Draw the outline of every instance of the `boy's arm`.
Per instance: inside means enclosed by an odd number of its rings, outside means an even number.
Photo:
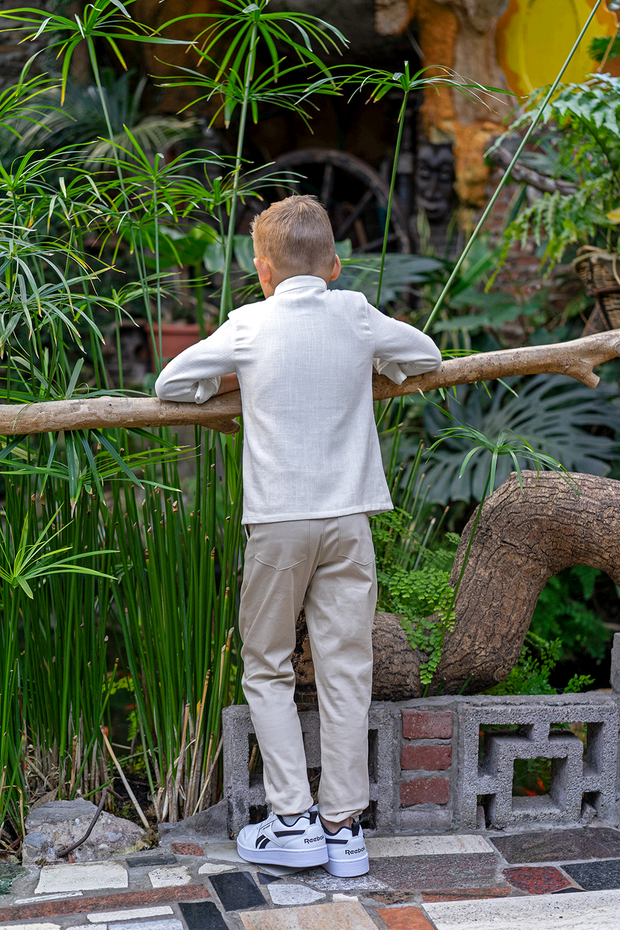
[[[385,375],[397,384],[401,384],[406,378],[436,369],[441,365],[441,353],[431,338],[409,324],[391,318],[369,305],[369,324],[375,340],[374,367],[377,372]]]
[[[221,376],[221,381],[220,386],[216,393],[218,395],[239,390],[239,382],[236,373],[226,374]]]
[[[156,395],[163,400],[201,404],[217,393],[236,389],[228,378],[235,377],[229,374],[235,370],[234,357],[234,327],[232,321],[227,321],[208,338],[187,349],[171,360],[158,377],[155,386]],[[221,391],[222,376],[228,376]]]

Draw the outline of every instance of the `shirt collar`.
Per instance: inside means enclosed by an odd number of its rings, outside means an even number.
[[[327,290],[327,285],[323,278],[312,275],[297,275],[284,280],[274,289],[274,296],[280,296],[285,293],[297,289],[317,288],[323,291]]]

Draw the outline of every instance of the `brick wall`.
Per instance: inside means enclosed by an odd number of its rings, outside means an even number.
[[[431,829],[448,827],[452,819],[452,801],[451,784],[454,758],[452,741],[454,733],[453,711],[421,710],[403,707],[402,712],[402,732],[400,802],[401,809],[400,820],[402,829]]]

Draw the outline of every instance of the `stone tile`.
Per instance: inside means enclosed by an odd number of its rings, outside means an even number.
[[[477,888],[497,885],[497,860],[494,854],[481,854],[477,855],[455,855],[422,857],[421,856],[372,860],[370,876],[383,881],[389,888],[400,889],[439,890],[456,888]]]
[[[320,891],[335,891],[339,892],[358,891],[374,891],[384,889],[388,887],[385,882],[367,874],[362,876],[351,878],[340,878],[333,876],[321,869],[316,869],[302,873],[299,877],[303,882]]]
[[[277,883],[279,884],[269,886],[268,891],[274,905],[283,906],[307,905],[317,901],[325,897],[323,893],[315,890],[303,884],[289,884]]]
[[[128,858],[125,860],[127,865],[130,869],[149,868],[178,864],[175,856],[169,855],[158,855],[154,856],[143,856]]]
[[[466,902],[436,903],[425,904],[424,909],[437,930],[557,930],[561,928],[570,930],[618,930],[620,909],[620,891],[598,891],[572,895],[546,895],[511,897],[499,901],[481,900]]]
[[[186,866],[171,866],[169,867],[163,867],[155,869],[149,873],[149,879],[153,888],[159,888],[186,885],[191,882],[192,877]]]
[[[216,875],[210,878],[211,883],[218,895],[225,911],[237,910],[266,905],[265,898],[258,888],[249,872],[235,872]]]
[[[263,873],[258,871],[257,876],[260,885],[268,885],[272,883],[280,881],[280,877],[275,876]]]
[[[542,866],[540,867],[516,867],[504,869],[503,873],[508,882],[514,887],[532,894],[543,894],[555,892],[570,885],[569,881],[557,868],[550,866]]]
[[[380,911],[380,916],[388,928],[388,930],[434,930],[433,926],[427,919],[418,907],[405,907],[401,908],[385,908]]]
[[[357,901],[359,897],[352,895],[347,895],[339,893],[334,893],[331,899],[335,902],[340,901]]]
[[[478,835],[460,835],[450,836],[443,835],[439,836],[414,836],[370,837],[366,838],[366,845],[370,859],[381,858],[411,856],[434,856],[493,853],[493,849],[486,839]]]
[[[182,915],[187,926],[188,930],[228,930],[227,924],[214,903],[210,902],[202,902],[198,903],[184,903],[179,905]]]
[[[0,930],[60,930],[60,926],[58,924],[46,923],[34,923],[24,924],[14,923],[9,925],[0,924]]]
[[[390,906],[393,905],[419,903],[421,895],[420,892],[409,890],[410,891],[396,890],[388,890],[380,892],[373,893],[368,896],[381,904]]]
[[[293,868],[285,866],[266,864],[261,864],[260,869],[266,873],[270,874],[276,877],[282,877],[298,875],[304,870],[301,868]],[[250,863],[244,862],[245,870],[253,870],[259,868]]]
[[[174,853],[178,855],[203,856],[203,848],[193,843],[172,843],[171,848]]]
[[[198,875],[209,875],[232,871],[236,868],[232,865],[229,865],[213,863],[204,863],[198,870]]]
[[[240,913],[240,917],[245,930],[377,930],[376,925],[359,902],[340,902],[334,903],[284,909],[278,911],[268,910]]]
[[[205,845],[204,852],[205,857],[211,860],[228,861],[247,865],[243,859],[238,855],[237,850],[236,842],[230,841],[231,842],[209,844]]]
[[[37,903],[43,901],[63,900],[70,897],[79,897],[83,896],[83,891],[75,891],[73,892],[63,892],[32,897],[16,899],[13,903],[17,905]]]
[[[562,866],[569,876],[578,884],[587,891],[607,890],[620,888],[620,859],[569,864]]]
[[[165,905],[154,907],[120,909],[87,914],[87,918],[90,923],[107,923],[124,920],[125,921],[173,915],[172,907]]]
[[[111,860],[106,862],[65,864],[44,866],[41,871],[39,882],[35,890],[36,895],[48,893],[77,891],[75,890],[87,891],[124,888],[128,887],[128,874],[126,868],[121,862]]]
[[[584,889],[572,885],[562,889],[552,893],[555,894],[581,893],[585,890]]]
[[[554,861],[599,859],[620,857],[620,832],[609,828],[580,828],[576,829],[523,833],[504,836],[491,836],[490,840],[510,864]]]
[[[426,891],[422,893],[422,898],[424,902],[433,902],[457,900],[466,900],[505,897],[509,896],[512,888],[508,885],[488,888],[456,889],[447,889],[440,891]]]
[[[70,930],[107,930],[107,924],[103,923],[98,923],[96,924],[91,924],[71,925]]]
[[[144,922],[137,923],[133,922],[124,922],[114,923],[108,930],[185,930],[183,923],[177,919],[172,919],[168,920],[155,920]]]
[[[60,901],[39,901],[33,904],[0,908],[0,922],[9,921],[29,920],[60,916],[80,915],[89,911],[99,911],[131,907],[141,907],[185,901],[199,901],[211,897],[210,893],[203,884],[144,891],[128,892],[118,894],[87,897],[64,898]]]

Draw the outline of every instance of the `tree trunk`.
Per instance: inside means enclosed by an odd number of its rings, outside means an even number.
[[[454,631],[446,635],[441,662],[428,693],[473,693],[485,690],[502,681],[516,664],[540,593],[549,579],[563,569],[577,565],[587,565],[604,571],[620,585],[620,481],[583,474],[572,474],[580,495],[555,473],[523,471],[523,492],[514,473],[482,506],[482,512],[455,605],[456,619]],[[422,695],[424,690],[419,678],[420,655],[410,648],[397,616],[377,612],[373,632],[374,659],[373,678],[373,698],[377,700],[401,700]],[[299,689],[306,694],[314,690],[312,660],[303,618],[299,619],[295,663]],[[456,586],[475,519],[474,512],[462,535],[451,576],[451,583]]]

